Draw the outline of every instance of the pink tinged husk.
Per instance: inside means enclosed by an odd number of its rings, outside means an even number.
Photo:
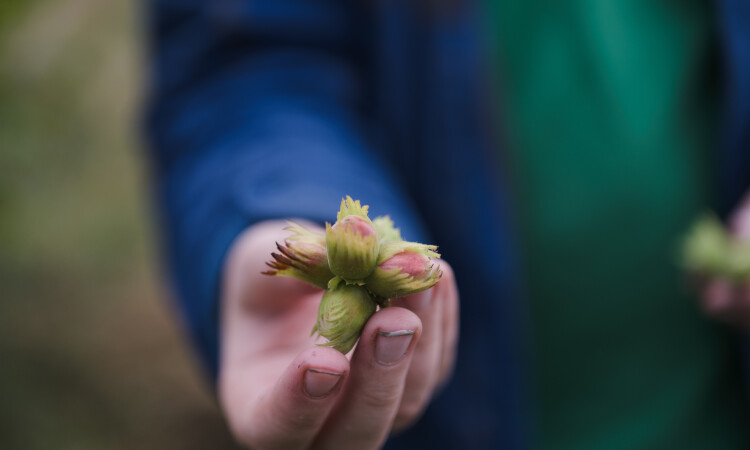
[[[386,271],[395,269],[399,269],[403,272],[413,277],[419,277],[429,270],[430,265],[430,258],[420,253],[414,252],[404,251],[394,255],[379,265],[378,267]]]
[[[337,230],[342,227],[351,229],[355,234],[359,234],[363,237],[374,235],[376,234],[375,230],[371,222],[368,220],[359,216],[347,216],[333,224],[332,229]]]
[[[294,233],[284,241],[284,245],[277,243],[277,252],[272,253],[273,260],[265,263],[272,269],[262,273],[269,275],[292,277],[312,284],[323,289],[327,287],[328,283],[334,276],[328,265],[328,259],[325,244],[325,236],[320,233],[316,233],[296,223],[288,222],[289,226],[284,229]]]
[[[435,246],[402,241],[399,231],[388,216],[381,216],[372,221],[367,217],[368,207],[348,196],[342,202],[335,224],[326,223],[326,234],[313,232],[300,225],[290,222],[287,230],[293,233],[281,244],[277,243],[278,253],[272,253],[273,260],[267,263],[272,268],[264,274],[293,277],[310,283],[326,290],[321,301],[316,324],[313,330],[329,341],[325,344],[347,354],[356,343],[366,322],[374,313],[378,306],[388,307],[389,299],[411,294],[430,288],[441,279],[440,267],[432,259],[440,257]]]
[[[365,287],[347,284],[339,279],[333,279],[330,287],[324,294],[320,304],[316,324],[312,331],[329,340],[322,345],[332,347],[344,354],[348,353],[356,343],[366,323],[376,310],[376,304]]]
[[[338,221],[333,225],[326,223],[326,243],[328,262],[331,272],[349,282],[359,282],[371,274],[375,267],[380,247],[376,231],[367,215],[367,206],[362,207],[359,202],[347,197],[341,204],[341,208],[338,214]]]
[[[386,243],[382,245],[377,267],[374,271],[365,281],[366,285],[371,292],[380,297],[387,298],[396,298],[425,290],[435,285],[440,279],[442,275],[438,265],[434,263],[433,258],[439,258],[439,254],[435,252],[436,246],[401,241]]]

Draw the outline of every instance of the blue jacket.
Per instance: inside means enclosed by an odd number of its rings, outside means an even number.
[[[151,92],[147,128],[153,154],[153,173],[165,230],[166,254],[185,323],[211,375],[217,373],[217,292],[223,259],[233,239],[250,224],[268,218],[305,217],[319,221],[332,220],[341,197],[348,194],[371,205],[373,215],[390,214],[407,239],[439,243],[444,257],[454,266],[462,299],[461,339],[457,372],[448,388],[433,402],[420,424],[388,444],[396,448],[526,448],[530,432],[525,399],[523,347],[526,318],[518,293],[501,158],[490,131],[495,120],[487,109],[489,91],[478,32],[478,5],[472,2],[383,0],[152,0],[150,5],[151,57]],[[727,212],[750,182],[750,0],[724,0],[719,1],[727,107],[720,152],[723,212]]]

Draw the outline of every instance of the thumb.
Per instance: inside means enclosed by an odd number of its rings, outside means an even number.
[[[283,242],[290,233],[284,229],[287,225],[286,221],[278,220],[257,223],[246,230],[238,236],[227,257],[225,265],[223,285],[223,294],[228,297],[235,298],[240,298],[240,302],[246,307],[256,311],[268,313],[288,307],[291,300],[297,297],[319,291],[319,289],[306,283],[293,278],[280,276],[276,277],[263,274],[269,268],[266,264],[271,258],[271,253],[277,250],[277,242]]]

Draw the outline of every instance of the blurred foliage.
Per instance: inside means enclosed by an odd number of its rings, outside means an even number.
[[[159,281],[151,228],[145,158],[138,139],[137,122],[142,94],[142,33],[137,2],[81,0],[0,1],[0,223],[0,449],[211,449],[234,448],[215,402],[186,344]]]

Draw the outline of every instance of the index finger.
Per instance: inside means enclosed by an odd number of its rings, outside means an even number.
[[[340,390],[349,370],[349,363],[345,356],[332,348],[318,347],[303,351],[278,375],[278,359],[273,358],[237,364],[228,368],[222,375],[220,385],[220,394],[229,424],[239,442],[254,449],[296,449],[309,448],[335,403]]]

